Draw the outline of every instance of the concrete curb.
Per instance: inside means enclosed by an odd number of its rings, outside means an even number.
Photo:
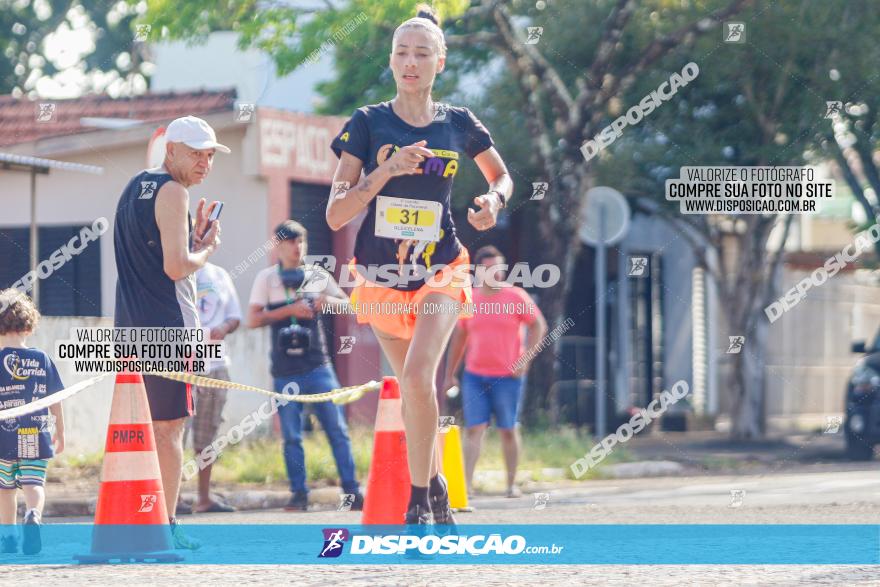
[[[682,464],[672,461],[638,461],[640,462],[620,463],[601,467],[601,479],[630,479],[648,477],[678,476],[684,474],[686,469]],[[231,505],[240,511],[270,510],[283,508],[291,497],[288,491],[250,489],[239,491],[231,491],[218,489],[215,493]],[[93,517],[95,512],[97,497],[85,495],[53,497],[51,493],[47,496],[44,517]],[[564,479],[564,469],[543,469],[543,475],[553,478],[549,482],[535,483],[529,482],[527,471],[520,471],[519,481],[524,494],[549,490],[548,486],[569,485],[577,486],[580,482]],[[341,488],[333,486],[311,489],[309,493],[310,508],[321,510],[334,510],[340,504]],[[490,471],[478,471],[478,478],[482,481],[500,479],[504,476],[503,471]],[[196,494],[192,492],[183,492],[182,500],[192,504],[196,499]],[[20,503],[19,511],[23,516],[24,506]],[[480,492],[480,495],[493,495],[492,492]]]
[[[242,511],[276,509],[282,508],[290,499],[291,493],[284,491],[262,490],[246,490],[244,491],[230,492],[218,491],[217,495],[221,496],[226,502]],[[50,493],[47,497],[43,517],[67,517],[94,516],[97,500],[97,496],[73,496],[53,498]],[[324,487],[310,490],[309,495],[310,506],[325,509],[335,508],[340,502],[341,489],[337,487]],[[197,494],[184,492],[182,496],[183,501],[190,503],[194,502]],[[24,505],[20,504],[19,513],[23,515],[24,511]]]
[[[685,468],[682,464],[672,461],[636,461],[638,462],[620,463],[615,464],[599,469],[603,478],[625,479],[666,476],[677,476],[685,473]]]

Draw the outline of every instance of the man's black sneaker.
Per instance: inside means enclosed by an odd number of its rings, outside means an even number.
[[[39,553],[42,547],[40,527],[41,523],[41,513],[34,509],[26,511],[23,524],[23,535],[22,552],[27,555],[31,555]]]
[[[17,540],[15,536],[9,535],[11,536],[6,536],[0,537],[0,552],[5,553],[18,553],[18,547]]]
[[[284,511],[308,511],[308,494],[303,492],[294,492],[288,502],[284,507]]]
[[[355,495],[355,497],[351,507],[351,511],[363,511],[364,505],[364,496],[359,490]]]

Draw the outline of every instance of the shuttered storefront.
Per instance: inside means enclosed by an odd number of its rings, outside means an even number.
[[[39,281],[39,310],[45,316],[101,316],[101,251],[97,242],[92,242],[64,264],[49,263],[53,268],[51,275]],[[0,228],[0,288],[10,287],[29,272],[30,244],[28,227]],[[48,260],[52,253],[68,244],[73,237],[78,235],[83,227],[79,225],[38,227],[38,248],[40,261]],[[74,243],[76,248],[81,246],[78,239]]]
[[[330,187],[325,185],[298,183],[292,183],[290,204],[291,218],[302,224],[308,232],[308,255],[333,255],[333,234],[326,221],[326,208]],[[324,317],[323,322],[327,339],[328,352],[335,365],[338,341],[335,335],[334,320]]]

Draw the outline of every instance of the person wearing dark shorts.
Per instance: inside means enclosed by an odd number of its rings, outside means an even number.
[[[115,327],[198,328],[199,324],[196,302],[195,272],[202,267],[219,246],[220,223],[208,219],[217,202],[208,206],[203,198],[199,201],[195,220],[189,213],[190,202],[188,188],[201,183],[211,170],[215,151],[230,153],[229,148],[218,143],[213,129],[202,119],[189,116],[172,121],[165,131],[166,145],[165,159],[160,167],[140,172],[130,180],[122,193],[117,207],[114,230],[114,247],[118,278],[116,292]],[[151,413],[162,481],[168,512],[174,512],[178,497],[183,461],[183,436],[185,419],[193,413],[192,396],[188,385],[146,375],[144,380]],[[195,548],[196,544],[182,533],[174,517],[170,519],[176,547]]]

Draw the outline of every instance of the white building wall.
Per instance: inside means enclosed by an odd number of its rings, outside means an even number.
[[[823,426],[827,418],[843,415],[845,386],[855,363],[861,356],[850,353],[851,343],[856,340],[872,340],[880,327],[880,292],[875,285],[857,277],[857,273],[839,273],[820,287],[813,287],[805,298],[770,325],[767,349],[767,415],[770,426],[781,428],[815,428]],[[783,275],[782,290],[786,290],[810,274],[806,271],[786,268]]]
[[[146,166],[146,142],[104,148],[97,142],[88,150],[56,158],[61,160],[105,167],[103,176],[53,170],[49,175],[37,175],[37,221],[40,226],[54,225],[91,224],[99,217],[106,217],[112,225],[119,196],[130,178]],[[222,200],[225,204],[222,217],[222,245],[211,261],[230,270],[241,263],[268,239],[268,209],[265,181],[247,172],[254,166],[246,164],[248,149],[244,139],[248,124],[219,131],[218,140],[233,149],[232,155],[217,154],[211,174],[203,184],[190,189],[193,214],[199,197]],[[27,227],[30,222],[30,174],[21,172],[0,171],[0,227]],[[112,316],[115,302],[116,272],[111,228],[100,240],[102,264],[102,316]],[[235,280],[237,290],[245,305],[256,270],[266,266],[267,258],[263,259]],[[53,251],[40,251],[40,258],[45,259]]]
[[[151,92],[172,91],[219,90],[235,87],[239,102],[252,103],[262,106],[302,112],[314,112],[318,97],[312,90],[318,82],[332,78],[332,64],[331,53],[325,54],[314,63],[304,65],[280,79],[276,74],[275,66],[270,57],[256,50],[240,51],[237,46],[239,34],[232,32],[215,32],[210,35],[204,44],[188,46],[183,42],[173,42],[158,44],[151,48],[156,69],[151,79]]]
[[[87,454],[102,451],[104,447],[114,384],[114,375],[110,374],[96,385],[85,390],[64,402],[67,454]],[[269,339],[266,329],[255,330],[241,329],[227,338],[227,351],[233,360],[230,369],[230,376],[235,382],[271,389],[272,382],[269,373]],[[28,339],[28,345],[44,350],[54,356],[55,341],[68,339],[72,328],[112,326],[112,318],[93,318],[45,317],[41,321],[36,332]],[[228,392],[224,424],[221,428],[221,433],[239,421],[269,399],[259,394],[234,390]],[[55,361],[63,382],[67,388],[89,377],[74,370],[73,363]]]

